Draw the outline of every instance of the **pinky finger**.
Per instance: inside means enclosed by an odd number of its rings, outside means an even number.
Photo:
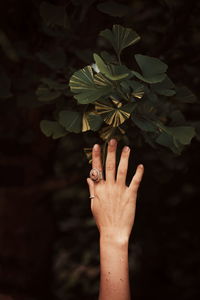
[[[90,196],[94,196],[94,182],[90,179],[92,178],[87,178],[87,181],[89,189]],[[91,198],[91,209],[93,206],[93,198]]]
[[[140,165],[138,165],[136,172],[132,179],[131,184],[130,182],[129,188],[133,193],[137,193],[137,191],[138,189],[143,176],[144,171],[144,167],[141,163]]]

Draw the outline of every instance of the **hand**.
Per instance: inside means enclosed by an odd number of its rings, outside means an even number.
[[[109,142],[106,160],[105,175],[107,179],[103,179],[96,183],[88,177],[87,182],[89,186],[90,194],[95,196],[95,198],[91,199],[91,210],[100,233],[100,238],[111,239],[118,242],[128,242],[134,222],[137,193],[143,174],[144,169],[143,165],[139,165],[133,178],[129,186],[126,185],[126,178],[128,166],[128,161],[130,153],[130,148],[126,146],[122,151],[116,177],[115,179],[116,165],[116,155],[117,141],[113,139]],[[102,171],[101,152],[100,146],[97,144],[93,146],[92,155],[92,167]]]

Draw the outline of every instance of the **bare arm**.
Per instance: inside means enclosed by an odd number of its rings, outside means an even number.
[[[96,195],[91,201],[91,209],[100,233],[100,287],[99,300],[131,300],[129,281],[128,256],[128,246],[130,234],[134,223],[136,204],[137,192],[143,173],[144,169],[142,165],[138,166],[135,174],[129,186],[126,186],[126,177],[128,166],[128,162],[130,151],[129,147],[125,147],[122,152],[116,178],[115,179],[116,167],[116,150],[117,144],[116,140],[111,140],[108,146],[108,151],[106,161],[106,180],[102,179],[99,183],[94,183],[89,177],[87,180],[91,195]],[[99,145],[95,145],[93,148],[92,158],[93,156],[93,167],[102,170]]]

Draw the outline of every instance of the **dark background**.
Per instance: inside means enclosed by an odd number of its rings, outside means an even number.
[[[27,1],[8,0],[0,2],[0,106],[0,283],[0,300],[79,299],[97,299],[99,279],[99,263],[98,232],[92,219],[86,181],[90,167],[82,149],[87,145],[87,136],[72,134],[57,140],[45,137],[40,131],[39,122],[45,117],[51,119],[57,102],[39,102],[36,93],[42,77],[51,78],[67,83],[72,72],[92,62],[92,53],[102,48],[102,41],[97,38],[99,31],[117,24],[131,27],[139,33],[142,39],[138,45],[124,53],[124,60],[130,60],[134,52],[157,57],[165,60],[169,67],[169,74],[175,83],[184,83],[197,95],[197,102],[193,104],[184,104],[185,117],[192,122],[198,122],[200,110],[199,104],[200,84],[200,1],[165,0],[149,1],[145,0],[125,1],[114,1],[127,5],[130,13],[121,18],[100,12],[97,8],[98,1],[63,0],[43,2],[38,0]],[[136,163],[141,162],[145,165],[145,174],[140,191],[134,228],[130,243],[130,265],[131,287],[134,299],[175,300],[200,300],[199,209],[199,142],[195,137],[182,155],[176,157],[167,151],[161,152],[145,144],[135,146],[132,151],[129,177],[133,173]],[[65,7],[64,22],[61,10],[55,11],[59,18],[45,23],[44,16],[49,3]]]

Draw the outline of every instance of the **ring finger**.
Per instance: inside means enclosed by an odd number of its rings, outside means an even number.
[[[102,169],[101,154],[101,149],[100,145],[96,144],[93,146],[92,153],[92,168],[95,168],[101,171],[102,173]],[[103,177],[103,174],[102,175]]]

